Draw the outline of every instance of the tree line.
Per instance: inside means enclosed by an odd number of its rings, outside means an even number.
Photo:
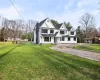
[[[22,20],[8,20],[7,18],[1,17],[0,18],[0,25],[1,23],[0,30],[0,41],[5,41],[9,38],[15,40],[17,39],[15,38],[26,39],[27,39],[31,41],[33,40],[33,29],[35,24],[33,20],[29,20],[26,22]]]
[[[26,22],[22,20],[9,20],[6,18],[0,16],[0,25],[1,23],[0,30],[0,41],[4,41],[8,39],[9,38],[10,38],[16,41],[16,38],[24,39],[28,39],[29,41],[33,41],[33,33],[34,27],[36,23],[34,20],[29,20]],[[98,28],[96,28],[96,25],[94,16],[88,13],[84,13],[86,14],[82,15],[79,21],[79,25],[76,30],[77,34],[77,38],[79,43],[81,43],[85,42],[85,39],[88,38],[93,39],[97,36],[100,36],[100,27]],[[68,27],[73,27],[70,22],[66,23],[67,22],[64,22],[67,28]],[[55,20],[51,20],[54,25],[58,24],[59,23]]]

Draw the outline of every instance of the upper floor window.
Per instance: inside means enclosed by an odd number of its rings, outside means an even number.
[[[60,34],[64,34],[64,31],[60,31]]]
[[[44,33],[48,33],[48,30],[46,29],[42,29],[42,31],[40,32]]]
[[[50,30],[50,33],[54,33],[54,30]]]
[[[74,32],[71,32],[71,35],[74,35]]]

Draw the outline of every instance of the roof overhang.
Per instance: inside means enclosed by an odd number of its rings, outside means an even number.
[[[47,37],[55,37],[55,34],[41,34],[42,36]]]

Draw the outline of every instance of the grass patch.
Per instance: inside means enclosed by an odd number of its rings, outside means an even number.
[[[52,50],[49,47],[52,45],[41,45],[23,44],[18,45],[14,44],[9,44],[9,46],[6,44],[2,45],[0,45],[0,47],[5,46],[3,51],[1,48],[0,52],[2,53],[0,56],[0,80],[99,80],[100,78],[100,62],[98,62],[86,59],[71,55],[67,54],[66,54]]]
[[[78,45],[73,47],[76,49],[77,49],[89,51],[96,52],[100,53],[100,44],[87,44],[89,45],[85,44],[87,45]]]

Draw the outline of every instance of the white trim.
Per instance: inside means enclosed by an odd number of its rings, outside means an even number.
[[[69,32],[67,29],[64,23],[61,25],[59,29],[56,29],[50,19],[48,19],[40,26],[39,33],[39,43],[47,44],[52,43],[52,44],[57,43],[77,43],[77,37],[75,42],[74,39],[74,38],[76,34],[76,30],[74,30],[74,31],[74,35],[71,35],[70,32],[73,31],[72,28]],[[55,38],[53,37],[52,36],[50,41],[50,36],[47,37],[49,37],[49,41],[44,41],[44,37],[40,35],[42,34],[55,34],[57,32],[58,32],[55,37]],[[68,37],[64,37],[64,41],[61,40],[60,42],[60,36],[62,39],[62,37],[67,35],[71,36],[70,39],[70,41],[68,41]],[[34,28],[34,42],[36,42],[36,38],[35,40],[37,34],[36,31],[35,27],[36,28],[35,26]],[[41,33],[42,29],[47,29],[48,31],[48,33]],[[60,34],[60,31],[64,31],[64,34]],[[54,30],[54,33],[51,33],[50,32],[50,30]],[[47,20],[49,20],[49,24],[46,23]],[[55,40],[54,39],[56,38],[56,42],[54,42]],[[62,25],[63,27],[61,30]],[[45,27],[43,27],[44,24]],[[49,27],[50,26],[52,27]]]

